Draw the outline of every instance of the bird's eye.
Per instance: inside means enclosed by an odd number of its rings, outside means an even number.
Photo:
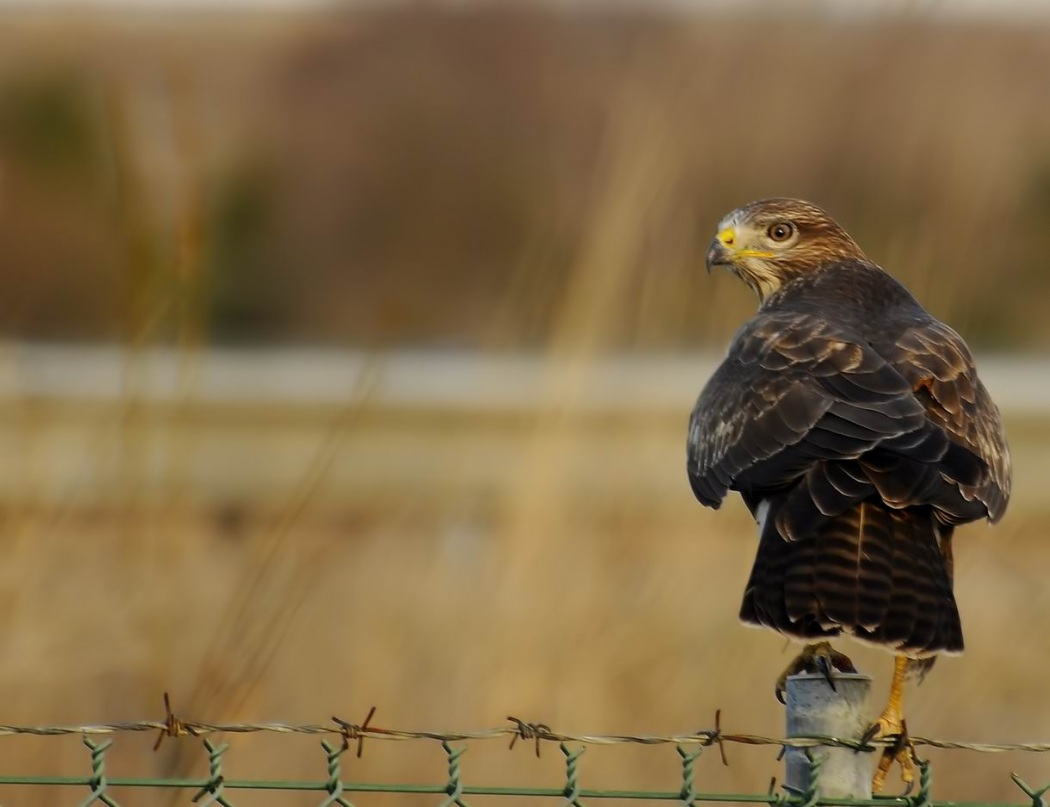
[[[784,242],[791,238],[795,231],[793,224],[786,222],[778,222],[770,226],[767,230],[767,234],[770,239],[775,242]]]

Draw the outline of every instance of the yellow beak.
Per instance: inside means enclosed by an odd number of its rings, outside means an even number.
[[[732,230],[722,230],[712,242],[706,256],[706,265],[709,275],[715,266],[730,266],[733,262],[733,255],[730,245],[728,247],[724,237],[727,232],[731,234]],[[728,244],[732,244],[731,236]]]

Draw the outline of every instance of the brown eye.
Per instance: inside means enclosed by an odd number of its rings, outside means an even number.
[[[795,230],[792,224],[785,222],[782,222],[771,225],[767,230],[767,234],[770,239],[775,242],[784,242],[791,238]]]

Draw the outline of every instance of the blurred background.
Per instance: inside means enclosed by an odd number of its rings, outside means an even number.
[[[1050,316],[1050,15],[1040,2],[479,2],[3,2],[0,14],[0,723],[33,724],[120,721],[160,716],[166,690],[181,717],[212,721],[360,721],[374,704],[377,726],[443,730],[501,725],[508,714],[578,732],[669,733],[711,728],[718,708],[726,731],[783,734],[772,683],[795,650],[774,634],[741,628],[735,616],[755,547],[753,522],[735,497],[717,515],[694,502],[683,471],[686,421],[696,395],[755,301],[733,277],[704,273],[704,250],[724,213],[762,195],[804,196],[829,209],[867,251],[968,339],[1006,419],[1015,460],[1015,498],[1001,526],[972,525],[957,536],[957,589],[969,646],[965,657],[944,659],[907,704],[913,734],[976,741],[1050,740],[1050,663],[1046,477],[1050,472]],[[1050,780],[1050,758],[931,751],[938,799],[1017,799],[1010,770],[1037,784]],[[584,787],[677,789],[679,760],[671,748],[590,749],[581,764]],[[323,778],[317,738],[235,737],[226,772],[235,777]],[[110,775],[204,776],[207,762],[197,740],[119,736]],[[490,743],[462,759],[468,784],[562,785],[562,758]],[[369,743],[347,775],[369,781],[444,782],[445,757],[433,745]],[[763,792],[782,768],[771,748],[730,747],[728,768],[710,751],[698,765],[697,789]],[[76,738],[3,738],[2,773],[86,774],[87,753]],[[882,700],[892,664],[886,653],[849,648]],[[190,794],[121,793],[137,804],[185,803]],[[41,804],[41,790],[0,790],[4,805]],[[254,793],[237,804],[313,804],[316,800]],[[78,804],[84,793],[54,790],[47,804]],[[371,795],[362,804],[424,801]]]

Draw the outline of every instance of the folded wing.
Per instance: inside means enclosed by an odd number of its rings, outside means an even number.
[[[688,443],[688,474],[699,501],[717,508],[729,489],[739,490],[753,513],[772,495],[778,493],[777,528],[790,541],[828,517],[840,515],[859,502],[875,496],[893,508],[931,505],[941,521],[952,524],[1001,515],[1008,496],[1009,460],[994,407],[976,377],[969,353],[950,329],[916,329],[914,337],[885,349],[850,338],[824,319],[808,313],[780,312],[754,319],[736,337],[729,354],[701,394],[691,418]]]

